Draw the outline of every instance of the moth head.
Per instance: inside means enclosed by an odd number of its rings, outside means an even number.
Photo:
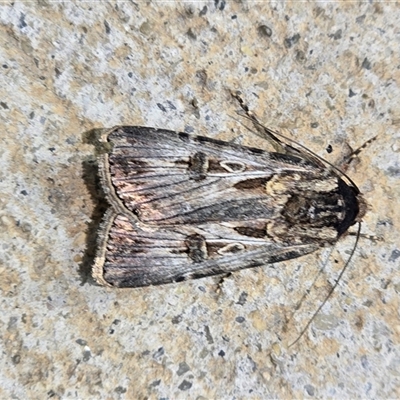
[[[367,212],[370,208],[369,204],[367,202],[364,197],[360,192],[357,196],[359,211],[357,217],[355,218],[355,222],[361,222],[363,218]]]
[[[360,222],[366,213],[368,207],[367,203],[357,187],[351,184],[350,185],[340,178],[338,180],[338,192],[342,199],[343,203],[343,207],[344,213],[343,217],[341,221],[336,228],[338,232],[338,237],[342,236],[343,234],[347,232],[348,228],[358,222]]]

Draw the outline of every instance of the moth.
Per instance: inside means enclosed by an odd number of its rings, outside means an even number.
[[[286,144],[278,138],[278,134],[262,126],[241,103],[258,130],[271,140],[278,150],[272,152],[181,132],[137,126],[117,126],[103,133],[100,140],[109,146],[109,151],[102,155],[99,163],[101,183],[110,206],[105,214],[99,233],[98,248],[93,269],[93,277],[100,284],[113,287],[139,287],[165,284],[227,273],[300,257],[323,247],[335,244],[355,223],[360,222],[366,210],[366,203],[358,188],[351,180],[313,153]]]

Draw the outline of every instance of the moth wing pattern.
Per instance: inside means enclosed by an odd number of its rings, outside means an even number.
[[[307,163],[302,163],[300,159],[263,151],[203,137],[150,128],[136,127],[123,127],[112,132],[107,139],[114,144],[113,152],[107,156],[111,179],[117,198],[123,208],[135,213],[142,222],[160,225],[188,224],[219,220],[239,220],[270,216],[277,213],[275,199],[265,195],[265,184],[275,176],[287,173],[305,174],[310,178],[317,179],[321,171]]]
[[[319,247],[314,244],[307,244],[300,246],[288,246],[284,247],[273,243],[266,243],[264,239],[243,240],[243,237],[225,237],[221,241],[220,230],[218,224],[206,224],[194,227],[178,226],[174,229],[149,226],[143,226],[125,214],[115,214],[112,209],[104,220],[104,233],[101,237],[103,252],[97,256],[94,268],[94,276],[99,283],[120,287],[137,287],[164,284],[232,272],[245,268],[249,268],[299,257],[314,251]],[[201,232],[201,235],[193,232]]]
[[[103,155],[100,172],[103,187],[111,206],[104,219],[94,271],[97,282],[118,287],[134,287],[161,284],[219,274],[302,256],[336,240],[354,221],[358,213],[357,193],[340,179],[338,175],[305,158],[236,145],[218,140],[160,129],[127,126],[114,128],[103,135],[102,141],[113,143],[112,151]]]

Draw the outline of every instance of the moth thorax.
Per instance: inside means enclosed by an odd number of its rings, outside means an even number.
[[[343,201],[339,196],[331,194],[327,195],[316,194],[314,191],[309,193],[294,194],[288,199],[282,213],[288,222],[295,224],[305,224],[315,226],[324,226],[331,225],[331,223],[342,219],[344,215]]]
[[[348,228],[360,219],[365,212],[365,202],[355,188],[346,184],[344,181],[339,178],[335,189],[325,192],[321,192],[308,189],[303,189],[290,195],[282,209],[281,214],[289,227],[301,226],[305,229],[327,228],[334,229],[338,237],[344,233]]]

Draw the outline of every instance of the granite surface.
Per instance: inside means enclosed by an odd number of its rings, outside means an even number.
[[[244,1],[174,2],[43,2],[3,2],[0,6],[0,250],[0,290],[1,310],[0,333],[0,399],[147,399],[400,398],[400,180],[400,27],[399,2],[304,2],[268,3]],[[280,130],[334,163],[375,135],[379,135],[346,170],[370,203],[361,231],[380,239],[362,238],[341,284],[297,345],[290,347],[322,300],[348,258],[355,241],[353,236],[344,237],[335,247],[296,260],[239,272],[223,280],[212,278],[158,287],[118,290],[97,286],[90,277],[98,225],[105,206],[99,199],[95,147],[86,139],[92,130],[121,124],[163,127],[266,148],[266,143],[246,129],[228,90],[240,90],[253,111],[269,126]],[[297,311],[296,306],[309,289],[323,264],[327,265]]]

